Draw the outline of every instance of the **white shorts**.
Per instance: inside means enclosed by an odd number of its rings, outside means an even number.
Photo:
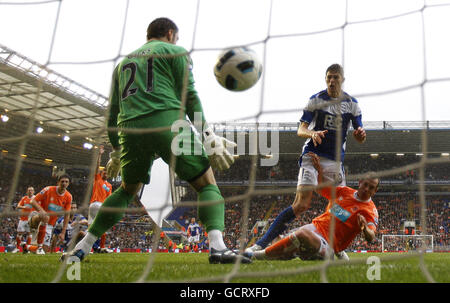
[[[320,157],[320,163],[322,167],[323,173],[323,182],[332,181],[336,179],[336,186],[344,186],[346,185],[344,168],[341,162],[337,166],[337,162],[324,157]],[[299,171],[298,180],[297,186],[302,185],[310,185],[317,186],[318,184],[317,177],[318,179],[318,172],[314,167],[310,156],[306,154],[302,156],[301,166]]]
[[[18,226],[17,228],[17,232],[21,232],[19,233],[25,232],[29,233],[30,232],[30,228],[29,225],[28,220],[19,220]]]
[[[320,247],[317,253],[306,257],[302,256],[300,257],[304,260],[317,260],[317,259],[321,260],[325,259],[327,255],[334,256],[333,250],[332,249],[329,245],[327,241],[317,229],[313,223],[302,226],[296,230],[306,229],[312,232],[320,241]]]
[[[89,207],[88,220],[88,225],[91,225],[95,218],[99,210],[102,205],[102,202],[98,202],[98,201],[96,202],[92,202]]]
[[[195,242],[193,243],[195,243],[199,242],[200,238],[200,235],[195,235],[197,236],[190,236],[188,239],[189,243]]]
[[[52,233],[53,231],[54,226],[47,224],[46,225],[46,231],[44,239],[43,245],[48,246],[52,245],[51,244]]]

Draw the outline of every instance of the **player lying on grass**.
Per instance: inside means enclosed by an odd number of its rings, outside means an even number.
[[[346,186],[345,175],[343,164],[348,130],[351,124],[354,129],[353,136],[357,142],[362,143],[366,141],[366,133],[363,127],[361,110],[356,99],[348,94],[343,90],[344,76],[344,69],[338,64],[333,64],[327,68],[325,76],[327,89],[312,96],[303,110],[303,113],[297,133],[299,137],[306,138],[299,161],[299,170],[296,195],[292,204],[279,213],[265,234],[253,245],[245,250],[250,252],[265,248],[287,229],[289,223],[298,218],[309,208],[313,193],[312,187],[317,185],[317,174],[311,162],[310,152],[320,156],[323,169],[323,179],[334,180],[338,186]],[[336,254],[339,259],[349,259],[344,252]],[[336,150],[338,137],[341,133],[340,149]],[[340,161],[335,157],[341,152]],[[340,124],[337,118],[342,118]]]
[[[254,259],[277,259],[286,260],[298,257],[304,260],[322,260],[329,256],[333,256],[335,252],[340,252],[346,249],[357,235],[362,231],[365,238],[369,243],[375,239],[375,233],[378,222],[378,214],[375,206],[371,198],[377,191],[380,179],[372,177],[367,177],[359,180],[359,185],[357,190],[344,186],[336,188],[336,199],[333,204],[332,197],[332,187],[325,187],[317,192],[330,201],[324,213],[313,219],[311,224],[305,225],[293,231],[289,235],[264,249],[253,252],[246,252],[245,255]],[[317,155],[310,153],[315,168],[318,172],[318,182],[321,183],[322,173],[322,169],[320,165],[320,159]],[[335,219],[334,237],[332,247],[330,247],[330,227],[333,215]]]

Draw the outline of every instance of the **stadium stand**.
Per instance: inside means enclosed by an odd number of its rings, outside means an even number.
[[[404,234],[403,222],[410,219],[416,220],[420,229],[419,212],[420,208],[417,183],[418,171],[413,170],[383,178],[380,190],[374,198],[380,215],[379,235],[374,243],[369,244],[359,237],[351,244],[350,250],[381,251],[381,234]],[[446,165],[429,165],[426,170],[427,190],[426,194],[427,210],[427,229],[425,233],[434,235],[434,250],[447,250],[450,244],[448,239],[450,197],[448,189],[450,182],[450,171]],[[150,221],[144,217],[128,214],[108,235],[107,242],[111,248],[148,250],[152,244],[151,240],[152,228]],[[246,238],[251,241],[254,236],[259,236],[263,232],[265,224],[260,226],[255,225],[257,221],[271,223],[278,213],[292,202],[295,194],[256,196],[252,197],[248,223],[248,234]],[[375,157],[368,155],[350,155],[345,160],[346,172],[351,175],[362,171],[379,170],[402,166],[417,162],[420,156],[412,155],[398,156],[394,154],[384,154]],[[297,171],[296,155],[289,155],[280,158],[279,164],[275,167],[258,167],[258,180],[267,187],[274,188],[279,181],[281,186],[291,185],[295,183]],[[26,162],[22,168],[18,186],[15,194],[14,203],[18,202],[25,192],[27,186],[34,186],[36,190],[54,182],[51,173],[51,167]],[[217,180],[225,197],[231,197],[245,193],[247,187],[237,183],[247,180],[250,158],[245,156],[227,173],[217,173]],[[242,200],[226,204],[226,229],[225,240],[232,248],[240,248]],[[81,203],[86,189],[88,169],[68,169],[67,172],[73,177],[69,189],[77,203]],[[4,208],[14,167],[12,160],[3,157],[0,161],[0,208]],[[17,217],[2,217],[0,227],[0,246],[13,247],[17,225]],[[290,229],[308,223],[326,207],[326,201],[316,196],[309,210],[298,220],[291,224]],[[191,217],[196,217],[196,210],[192,207],[186,207],[181,204],[167,218],[167,220],[177,220],[180,225],[187,228],[187,223]],[[182,200],[193,201],[195,196],[193,191],[188,188]],[[160,242],[159,247],[164,249],[164,243]],[[134,207],[141,207],[137,202]],[[413,205],[412,212],[409,205]],[[350,184],[355,182],[349,179]]]

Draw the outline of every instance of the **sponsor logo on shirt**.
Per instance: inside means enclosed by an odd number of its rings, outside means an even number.
[[[110,190],[110,189],[106,184],[102,184],[104,185],[102,186],[105,191],[109,192]]]
[[[51,211],[52,211],[56,212],[61,210],[62,208],[62,206],[51,203],[48,205],[48,209]]]

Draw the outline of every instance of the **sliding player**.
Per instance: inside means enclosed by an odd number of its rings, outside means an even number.
[[[347,133],[351,123],[354,129],[353,136],[360,144],[366,140],[366,134],[363,128],[361,111],[355,98],[352,97],[342,90],[342,86],[345,79],[343,68],[338,64],[333,64],[327,68],[325,79],[328,88],[312,96],[304,110],[297,133],[298,137],[308,138],[305,142],[299,162],[300,167],[297,186],[297,191],[294,202],[280,213],[269,228],[265,235],[245,251],[251,251],[263,249],[268,245],[279,235],[285,231],[289,223],[309,208],[313,193],[312,187],[317,185],[317,172],[313,167],[311,157],[307,154],[311,152],[319,156],[324,170],[324,177],[328,180],[336,180],[336,185],[345,186],[345,174],[343,166]],[[340,162],[336,162],[336,144],[339,126],[341,137],[340,148],[338,152],[341,156]],[[338,257],[347,258],[346,254]],[[329,103],[334,101],[338,103]]]
[[[236,144],[222,137],[215,135],[212,128],[207,125],[200,100],[196,91],[191,70],[192,63],[185,49],[175,45],[178,39],[178,27],[168,18],[158,18],[151,22],[147,30],[147,42],[120,62],[113,73],[108,122],[110,142],[114,150],[107,165],[108,176],[115,177],[121,169],[122,186],[105,200],[85,238],[78,243],[71,255],[83,259],[97,239],[123,217],[124,211],[144,184],[149,184],[149,171],[157,155],[161,157],[181,179],[188,181],[198,194],[199,205],[198,210],[199,218],[208,233],[210,248],[209,263],[232,263],[240,260],[246,263],[251,261],[227,248],[223,240],[224,220],[224,200],[216,183],[211,165],[214,169],[228,169],[235,159],[226,148],[234,148]],[[186,115],[204,139],[202,144],[192,131]],[[189,142],[188,146],[180,147],[180,142]],[[108,212],[106,208],[116,208],[115,212]],[[156,127],[159,131],[147,131]],[[139,133],[128,130],[143,130]],[[117,134],[117,126],[121,130]]]
[[[371,198],[376,193],[379,183],[379,178],[368,177],[360,180],[359,185],[357,190],[344,186],[340,186],[336,188],[336,201],[332,201],[331,192],[333,188],[327,187],[319,190],[319,193],[330,201],[324,213],[313,219],[311,224],[305,225],[297,229],[284,238],[262,250],[258,250],[254,252],[246,252],[246,256],[251,256],[256,259],[291,259],[299,256],[302,260],[311,260],[324,259],[329,256],[332,257],[334,252],[339,252],[344,251],[358,234],[362,232],[366,240],[371,243],[375,238],[375,233],[378,222],[378,212]],[[321,184],[322,170],[319,157],[314,154],[310,155],[314,166],[318,170],[319,180]],[[333,216],[335,220],[332,249],[330,246],[330,225]]]
[[[34,196],[34,188],[30,186],[27,189],[26,195],[22,197],[18,204],[16,208],[21,210],[22,215],[19,220],[17,229],[16,244],[16,248],[11,252],[16,254],[19,250],[19,247],[21,247],[21,241],[24,234],[26,234],[26,244],[31,244],[31,234],[29,225],[28,220],[29,214],[33,211],[33,207],[31,204],[31,200]]]
[[[57,186],[50,186],[46,187],[32,199],[31,203],[37,211],[32,213],[30,220],[30,228],[38,231],[37,242],[37,246],[33,245],[23,246],[24,250],[34,251],[38,254],[44,254],[49,251],[52,232],[54,226],[58,218],[58,216],[52,213],[59,211],[71,211],[72,195],[68,192],[67,187],[69,186],[70,180],[68,175],[60,175],[57,180]],[[64,241],[64,237],[69,219],[70,213],[66,213],[64,217],[63,225],[61,233],[59,236],[61,241]]]

